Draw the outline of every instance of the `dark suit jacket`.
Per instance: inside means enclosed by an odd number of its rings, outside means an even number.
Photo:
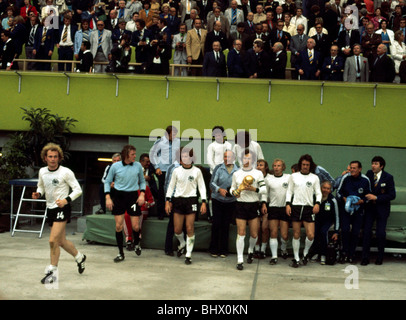
[[[15,42],[10,37],[10,41],[6,43],[2,43],[0,51],[1,63],[1,69],[5,69],[4,70],[7,68],[7,64],[12,62],[14,59],[16,53]]]
[[[216,61],[213,51],[208,51],[204,56],[203,66],[202,73],[203,76],[212,77],[226,77],[227,75],[226,63],[225,56],[222,52],[218,52],[220,53],[219,62]]]
[[[114,29],[112,32],[112,37],[111,35],[112,42],[113,44],[118,43],[120,43],[122,35],[121,34],[121,30],[119,29]],[[131,39],[132,33],[132,32],[128,30],[124,30],[123,35],[126,34],[130,37],[128,38]]]
[[[338,37],[337,44],[339,48],[339,51],[340,55],[344,56],[344,54],[342,52],[342,48],[345,47],[346,47],[346,30],[344,30],[340,32]],[[359,31],[357,30],[352,30],[351,33],[349,45],[351,49],[350,57],[351,56],[353,55],[352,48],[354,44],[359,43],[360,35]]]
[[[271,44],[275,44],[276,42],[280,42],[283,44],[285,52],[287,50],[288,46],[288,42],[290,42],[291,36],[288,32],[282,31],[282,35],[280,39],[278,37],[278,31],[277,29],[273,29],[270,33],[270,42]]]
[[[54,50],[55,42],[55,34],[54,29],[49,28],[46,33],[46,38],[44,42],[44,51],[47,52],[52,51]],[[34,40],[34,49],[38,51],[39,50],[41,46],[41,42],[43,31],[43,26],[39,26],[37,29]]]
[[[205,52],[208,52],[213,50],[212,45],[214,41],[219,41],[221,46],[221,51],[223,51],[228,48],[229,43],[225,33],[224,33],[220,31],[218,35],[215,35],[214,31],[210,31],[212,32],[208,32],[207,35],[205,45]]]
[[[317,70],[321,70],[322,63],[321,54],[316,50],[314,50],[314,54],[313,61],[314,62],[310,63],[307,49],[306,49],[302,51],[301,51],[296,61],[296,70],[302,69],[304,72],[304,74],[300,76],[301,80],[317,80],[317,78],[315,74]]]
[[[179,33],[179,26],[181,21],[180,20],[177,15],[175,17],[171,18],[173,16],[168,16],[167,21],[167,26],[170,32],[170,34],[174,35],[178,33]]]
[[[244,68],[242,60],[242,54],[240,51],[239,55],[234,48],[229,51],[227,58],[228,76],[231,77],[243,78],[245,75]]]
[[[60,42],[63,36],[62,34],[64,29],[64,24],[60,24],[59,29],[57,34],[56,43],[57,45]],[[75,35],[77,31],[77,26],[72,24],[70,26],[70,36],[73,43],[74,43],[75,37]]]
[[[253,75],[253,74],[257,73],[257,78],[270,78],[270,64],[271,62],[270,55],[264,50],[257,55],[251,47],[244,56],[243,63],[248,77]]]
[[[371,183],[372,194],[377,195],[377,200],[368,202],[365,207],[367,211],[371,206],[375,206],[379,213],[389,216],[390,210],[390,205],[391,207],[390,201],[396,199],[396,193],[394,181],[393,176],[385,171],[383,171],[379,180],[376,187],[374,185],[374,174],[371,169],[365,174],[369,179]]]
[[[285,79],[285,73],[287,60],[287,56],[286,51],[281,51],[277,57],[276,53],[272,53],[271,58],[272,58],[271,63],[271,78],[274,79]]]
[[[316,42],[315,50],[319,51],[319,52],[321,55],[322,59],[327,56],[329,56],[330,52],[331,43],[329,38],[326,34],[322,34],[322,35],[319,41],[317,35],[315,35],[312,37]]]
[[[138,44],[141,40],[145,40],[148,38],[150,42],[153,40],[153,36],[150,30],[146,29],[145,28],[144,34],[142,39],[140,38],[141,32],[137,30],[132,33],[131,42],[131,46],[135,47],[136,49],[136,62],[146,62],[148,59],[149,54],[151,50],[149,44],[144,46],[139,46]]]
[[[323,63],[321,71],[321,79],[323,80],[338,81],[342,81],[343,79],[343,71],[345,62],[344,58],[338,55],[334,60],[333,64],[331,64],[331,56],[325,57]]]
[[[370,75],[370,82],[389,82],[389,83],[393,82],[396,73],[395,72],[395,68],[393,60],[388,56],[385,53],[380,59],[376,60],[378,56],[374,56],[370,65],[371,74]]]
[[[17,55],[20,55],[22,52],[22,48],[27,39],[27,35],[28,35],[26,27],[24,24],[18,23],[14,28],[10,35],[14,42]]]
[[[363,56],[367,58],[369,58],[368,59],[371,65],[373,55],[375,55],[377,50],[378,45],[382,43],[381,35],[379,34],[374,33],[371,38],[368,33],[362,37],[361,44],[363,52]],[[369,42],[368,44],[366,43]]]

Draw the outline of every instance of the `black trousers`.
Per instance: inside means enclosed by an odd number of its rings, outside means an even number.
[[[157,208],[157,214],[159,219],[163,219],[165,215],[165,193],[164,188],[165,182],[166,172],[162,172],[162,174],[161,175],[157,175],[158,181],[158,189]]]
[[[235,209],[235,202],[227,203],[212,199],[212,212],[213,210],[211,241],[209,249],[210,253],[219,255],[223,254],[228,255],[229,228]]]

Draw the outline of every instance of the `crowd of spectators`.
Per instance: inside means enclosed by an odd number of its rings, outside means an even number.
[[[107,3],[96,0],[0,0],[2,50],[1,55],[1,69],[18,69],[19,65],[13,60],[22,56],[24,49],[26,59],[51,60],[56,49],[58,53],[57,60],[78,61],[75,71],[88,72],[128,72],[166,75],[170,73],[170,63],[186,65],[175,69],[175,75],[183,75],[252,78],[285,78],[289,61],[292,79],[330,80],[341,81],[406,82],[406,9],[405,0],[380,1],[366,0],[282,0],[278,1],[238,0],[113,0]],[[30,70],[51,70],[51,63],[31,62],[26,66]],[[58,71],[71,71],[72,63],[58,63]],[[129,66],[129,62],[138,62],[136,66]]]

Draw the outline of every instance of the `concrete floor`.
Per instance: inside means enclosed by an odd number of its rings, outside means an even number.
[[[59,280],[51,285],[39,284],[45,268],[49,263],[49,248],[48,244],[49,228],[45,227],[44,233],[41,239],[35,234],[16,232],[13,238],[9,232],[0,234],[0,297],[9,300],[121,300],[125,299],[144,300],[196,300],[200,301],[231,300],[329,300],[406,300],[406,262],[404,257],[400,259],[388,254],[382,266],[371,264],[367,266],[337,264],[333,266],[322,266],[316,262],[294,269],[289,266],[291,260],[280,259],[278,265],[269,266],[269,260],[255,260],[250,266],[245,262],[243,271],[236,270],[236,255],[232,254],[226,258],[214,258],[204,252],[193,252],[193,263],[189,266],[185,265],[183,258],[165,256],[162,250],[143,249],[141,256],[137,256],[132,252],[126,252],[126,260],[118,265],[112,262],[117,253],[116,247],[112,246],[90,244],[82,240],[82,233],[78,233],[75,219],[68,227],[67,233],[68,237],[82,253],[87,255],[86,271],[81,275],[78,274],[76,264],[71,256],[62,250],[59,267]]]

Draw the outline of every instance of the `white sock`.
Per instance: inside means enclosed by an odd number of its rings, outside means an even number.
[[[81,262],[83,258],[83,254],[78,251],[78,253],[74,258],[77,263],[80,263]]]
[[[260,249],[260,245],[259,244],[255,244],[254,247],[256,252],[258,252]]]
[[[257,248],[256,242],[257,242],[258,237],[256,238],[250,237],[249,242],[249,244],[248,253],[252,253],[254,252],[254,248]],[[259,246],[258,244],[258,248],[259,250]]]
[[[281,239],[281,249],[282,251],[286,251],[287,249],[287,241],[282,238]]]
[[[293,238],[292,240],[292,244],[294,255],[294,259],[297,261],[299,261],[299,256],[300,242],[300,238],[298,239]]]
[[[308,253],[312,245],[314,240],[309,240],[306,236],[305,243],[305,247],[303,253],[305,257]]]
[[[265,254],[267,247],[267,242],[262,242],[261,247],[261,252],[264,252]]]
[[[195,235],[194,235],[191,237],[187,236],[186,243],[186,257],[191,257],[194,245],[195,239]]]
[[[277,238],[270,238],[269,242],[272,255],[272,258],[277,258],[278,240]]]
[[[47,273],[52,271],[54,273],[56,272],[58,268],[56,267],[58,266],[50,265],[47,267],[46,266],[45,273],[46,275]]]
[[[239,263],[243,263],[243,256],[244,248],[245,242],[244,244],[245,236],[243,236],[237,235],[236,243],[237,255],[237,262]]]
[[[174,233],[176,234],[175,235],[179,242],[179,248],[183,248],[186,245],[184,237],[184,233],[183,232],[179,234]]]

